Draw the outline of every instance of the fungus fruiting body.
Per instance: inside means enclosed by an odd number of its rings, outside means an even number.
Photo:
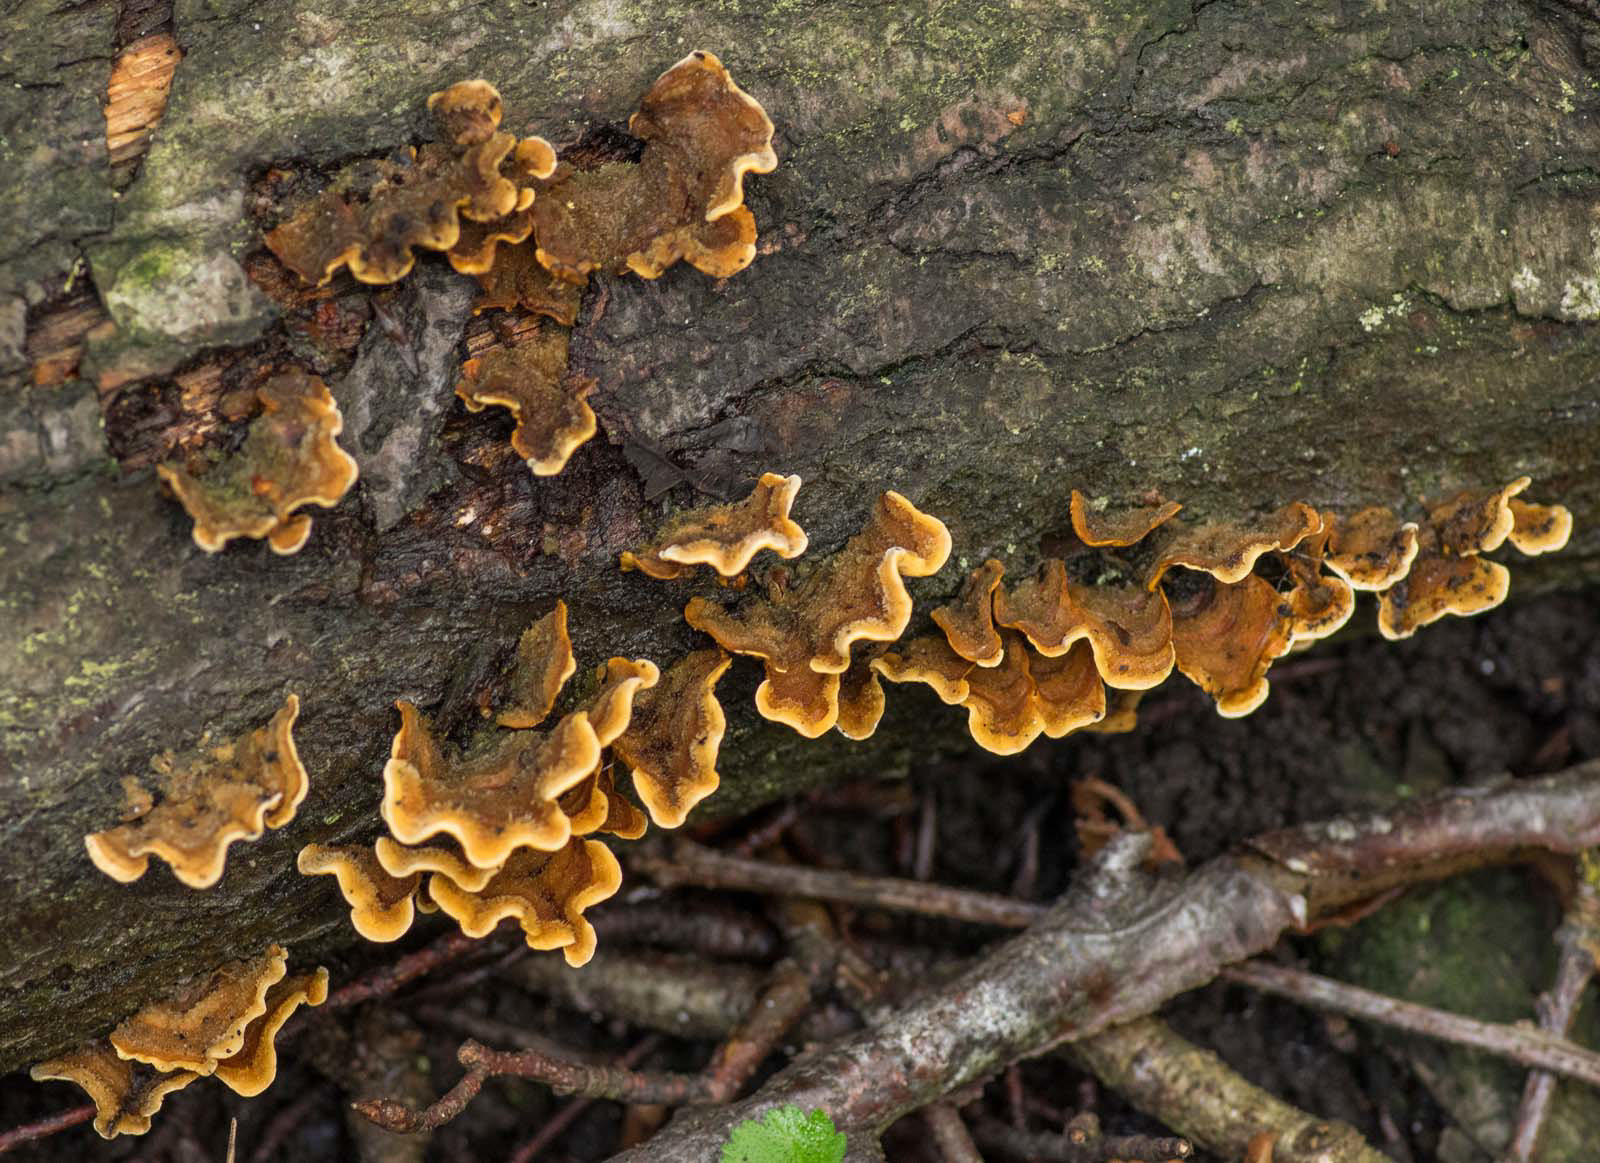
[[[95,1108],[94,1129],[102,1138],[110,1139],[122,1134],[141,1135],[149,1131],[152,1117],[159,1111],[166,1096],[195,1082],[201,1075],[192,1071],[163,1072],[121,1057],[106,1040],[101,1039],[36,1065],[29,1072],[34,1081],[58,1080],[76,1083],[87,1093]]]
[[[537,477],[559,474],[574,451],[597,432],[596,416],[585,400],[593,385],[567,376],[568,335],[565,329],[548,323],[513,345],[501,346],[465,363],[455,392],[472,412],[494,405],[509,409],[516,421],[511,444]]]
[[[246,1027],[242,1044],[236,1052],[217,1063],[214,1077],[241,1096],[250,1097],[264,1092],[276,1077],[277,1067],[276,1036],[290,1016],[302,1005],[315,1007],[327,1000],[329,975],[324,967],[313,972],[287,977],[271,986],[266,994],[266,1011]]]
[[[1209,573],[1219,581],[1230,584],[1240,581],[1249,574],[1259,557],[1272,550],[1289,550],[1322,529],[1322,517],[1314,508],[1301,502],[1294,502],[1264,517],[1240,522],[1208,522],[1185,525],[1168,523],[1162,528],[1166,538],[1146,579],[1147,589],[1155,590],[1168,569],[1178,566]]]
[[[360,935],[371,941],[384,942],[396,940],[410,930],[415,913],[413,899],[420,882],[419,873],[391,874],[372,849],[358,845],[338,846],[311,844],[301,849],[296,865],[302,875],[335,875],[341,893],[349,904],[352,925]]]
[[[934,609],[931,614],[932,619],[943,631],[953,651],[981,667],[992,667],[1000,664],[1004,648],[994,622],[994,596],[1004,574],[1004,567],[998,560],[991,558],[972,571],[953,602]]]
[[[1038,652],[1050,658],[1065,653],[1078,640],[1088,641],[1104,682],[1120,689],[1147,689],[1164,681],[1173,668],[1172,623],[1166,592],[1127,584],[1082,585],[1069,582],[1064,562],[1048,558],[1037,577],[998,592],[994,603],[997,623],[1020,631]]]
[[[234,537],[265,538],[275,553],[293,554],[303,547],[311,531],[311,517],[295,511],[308,504],[334,507],[358,479],[356,461],[336,443],[344,422],[328,387],[319,378],[294,369],[271,379],[255,393],[263,411],[251,424],[242,447],[198,477],[182,466],[160,464],[157,469],[194,521],[193,539],[207,553],[218,553]]]
[[[308,781],[291,733],[299,710],[298,696],[291,694],[269,723],[217,748],[158,756],[152,763],[159,780],[159,800],[134,784],[129,787],[129,821],[84,837],[87,853],[98,868],[117,881],[130,882],[145,874],[152,854],[166,861],[182,884],[204,889],[218,882],[224,870],[228,846],[235,841],[258,839],[266,827],[280,827],[289,822],[307,793]]]
[[[632,772],[635,791],[658,827],[675,828],[682,824],[694,806],[717,789],[719,778],[715,765],[727,722],[714,689],[732,660],[719,648],[694,651],[665,669],[656,685],[635,698],[631,723],[613,744],[616,755]]]
[[[707,565],[725,578],[740,574],[760,550],[769,549],[782,558],[795,558],[805,551],[808,541],[805,531],[788,516],[801,482],[800,476],[784,476],[764,472],[752,493],[742,502],[686,512],[670,520],[650,546],[620,555],[623,570],[636,569],[660,580],[678,579],[693,566]]]
[[[246,1025],[267,1011],[268,989],[285,976],[287,953],[275,944],[259,957],[231,961],[194,981],[164,1001],[147,1006],[112,1030],[109,1041],[118,1055],[167,1071],[184,1070],[207,1076],[215,1070],[218,1060],[236,1053],[244,1043]]]
[[[532,624],[519,639],[510,687],[510,703],[495,716],[501,726],[516,728],[532,728],[545,720],[564,686],[576,670],[568,628],[568,611],[564,602],[558,601],[552,610]]]
[[[1178,502],[1156,502],[1129,508],[1113,509],[1108,506],[1098,506],[1075,488],[1071,494],[1069,505],[1070,516],[1074,532],[1085,545],[1092,547],[1127,547],[1139,542],[1154,529],[1170,520],[1183,508]]]

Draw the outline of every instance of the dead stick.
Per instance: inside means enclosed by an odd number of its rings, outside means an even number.
[[[493,948],[483,941],[466,937],[456,931],[415,952],[401,957],[390,965],[332,992],[326,1004],[329,1009],[350,1006],[392,993],[407,983],[471,952]]]
[[[61,1112],[55,1115],[0,1133],[0,1154],[18,1147],[50,1136],[93,1119],[97,1110],[91,1103]]]
[[[1541,997],[1538,1008],[1541,1028],[1562,1037],[1570,1028],[1583,995],[1596,971],[1596,950],[1600,948],[1600,895],[1590,877],[1594,861],[1600,853],[1584,852],[1579,859],[1580,876],[1573,901],[1558,933],[1560,952],[1556,979],[1550,990]],[[1535,1069],[1528,1075],[1505,1159],[1509,1163],[1529,1163],[1534,1157],[1555,1088],[1555,1075],[1548,1071]]]
[[[1170,882],[1138,882],[1135,868],[1149,841],[1132,850],[1119,836],[1100,855],[1094,882],[1052,906],[1028,931],[995,947],[966,971],[864,1031],[784,1069],[749,1099],[675,1120],[646,1146],[622,1153],[613,1163],[697,1163],[714,1156],[734,1124],[787,1103],[826,1110],[845,1134],[875,1138],[889,1123],[1013,1062],[1151,1012],[1168,999],[1214,979],[1220,967],[1268,950],[1282,933],[1339,907],[1403,883],[1418,883],[1470,867],[1515,860],[1537,848],[1572,853],[1600,842],[1600,763],[1588,763],[1548,778],[1511,782],[1416,802],[1385,816],[1311,825],[1269,835],[1251,849],[1218,858]]]
[[[1600,1055],[1542,1029],[1485,1022],[1391,997],[1294,968],[1254,961],[1222,969],[1222,979],[1280,996],[1321,1009],[1371,1021],[1446,1042],[1486,1051],[1526,1066],[1541,1068],[1600,1087]]]
[[[983,1145],[1016,1157],[1043,1160],[1049,1163],[1105,1163],[1109,1160],[1124,1160],[1131,1163],[1189,1159],[1193,1153],[1192,1145],[1184,1138],[1145,1136],[1092,1136],[1074,1137],[1073,1133],[1055,1134],[1024,1131],[990,1118],[974,1123],[974,1137]]]
[[[959,1111],[950,1103],[934,1103],[921,1112],[944,1163],[984,1163]]]
[[[876,877],[728,856],[685,840],[674,843],[669,856],[635,853],[628,862],[629,869],[666,888],[689,885],[799,897],[936,916],[1006,928],[1024,928],[1042,916],[1046,906],[990,894],[950,888],[905,879]]]
[[[591,1106],[595,1100],[585,1097],[578,1097],[570,1100],[512,1155],[508,1163],[530,1163],[543,1149],[551,1144]],[[618,1062],[623,1068],[633,1068],[658,1047],[663,1040],[658,1034],[650,1034],[629,1050]]]

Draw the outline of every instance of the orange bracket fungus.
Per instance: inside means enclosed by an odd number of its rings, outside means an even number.
[[[942,567],[951,549],[949,533],[941,521],[920,512],[901,495],[892,491],[882,494],[865,528],[797,585],[746,603],[735,613],[703,598],[692,598],[684,612],[689,625],[708,633],[726,649],[763,659],[767,676],[757,691],[756,706],[763,716],[785,724],[813,739],[833,727],[838,715],[839,676],[851,666],[850,648],[857,642],[892,642],[904,632],[913,608],[903,578],[929,576]]]
[[[1154,529],[1168,521],[1183,508],[1178,502],[1159,502],[1137,507],[1108,512],[1105,505],[1092,502],[1075,488],[1071,495],[1069,509],[1074,532],[1084,544],[1093,547],[1127,547],[1139,542]]]
[[[573,452],[591,438],[597,430],[596,416],[585,400],[594,384],[567,375],[568,332],[546,323],[515,344],[494,348],[481,357],[466,360],[455,392],[473,412],[495,405],[508,409],[517,422],[510,443],[536,476],[548,476],[560,473]]]
[[[1039,653],[1051,658],[1066,653],[1080,638],[1088,641],[1105,684],[1122,689],[1147,689],[1164,681],[1173,668],[1172,619],[1164,590],[1146,590],[1136,585],[1082,585],[1069,582],[1064,562],[1047,558],[1036,577],[996,593],[994,614],[999,625],[1019,630]]]
[[[1247,575],[1236,583],[1223,583],[1211,578],[1194,579],[1192,591],[1174,602],[1172,613],[1172,631],[1178,669],[1215,699],[1218,712],[1226,717],[1240,717],[1254,711],[1267,696],[1270,688],[1265,676],[1272,662],[1287,653],[1293,642],[1293,622],[1279,613],[1280,597],[1273,585],[1257,575]]]
[[[744,268],[755,256],[755,223],[743,201],[743,177],[747,172],[770,173],[778,162],[772,148],[773,124],[757,102],[742,91],[713,54],[696,50],[663,74],[645,94],[628,130],[646,143],[637,163],[616,162],[582,171],[562,162],[548,182],[541,184],[533,209],[537,256],[542,265],[571,281],[582,283],[592,272],[629,270],[654,279],[681,258],[714,277],[726,277]]]
[[[337,405],[322,379],[293,369],[269,379],[256,393],[263,410],[250,426],[242,447],[197,477],[181,466],[159,465],[157,469],[194,521],[193,539],[207,553],[218,553],[233,537],[266,538],[273,552],[291,555],[303,547],[311,531],[311,517],[294,511],[307,504],[332,508],[358,479],[357,462],[335,442],[344,425]]]
[[[656,824],[666,829],[680,826],[694,806],[715,791],[719,783],[716,763],[727,720],[715,695],[715,686],[732,661],[720,648],[695,651],[665,669],[655,687],[641,692],[634,702],[632,721],[612,745],[616,756],[632,771],[635,791]]]
[[[795,558],[805,551],[808,541],[805,531],[788,516],[801,482],[799,475],[782,476],[763,472],[753,492],[742,502],[687,511],[671,519],[649,547],[621,554],[621,569],[637,569],[651,577],[664,580],[677,579],[695,565],[709,565],[725,578],[743,572],[757,552],[768,548],[783,558]]]
[[[1413,522],[1401,522],[1391,509],[1371,506],[1346,519],[1324,514],[1328,535],[1323,563],[1357,590],[1380,591],[1392,585],[1407,574],[1418,552],[1417,525]]]
[[[576,670],[568,628],[568,611],[564,602],[558,601],[553,609],[530,626],[519,639],[514,670],[510,682],[511,703],[495,717],[500,726],[514,728],[531,728],[544,721],[551,711],[560,692]]]
[[[322,1004],[328,996],[328,973],[324,967],[310,973],[288,977],[274,984],[266,994],[266,1011],[246,1027],[243,1043],[237,1052],[218,1062],[214,1077],[241,1096],[250,1097],[264,1092],[276,1077],[277,1061],[275,1038],[287,1020],[302,1004],[314,1007]]]
[[[583,710],[602,748],[611,746],[628,727],[632,717],[635,700],[640,693],[654,687],[660,678],[659,669],[649,660],[630,660],[620,657],[613,657],[595,672],[601,683],[598,690],[586,703]]]
[[[189,1085],[201,1076],[193,1071],[162,1072],[119,1056],[107,1041],[101,1039],[36,1065],[29,1072],[34,1081],[58,1080],[77,1083],[87,1094],[96,1108],[92,1126],[102,1138],[111,1139],[121,1134],[142,1135],[150,1129],[152,1116],[158,1112],[166,1096]]]
[[[954,601],[932,610],[931,618],[944,632],[953,651],[983,668],[1000,665],[1003,650],[1001,639],[994,622],[994,594],[1003,577],[1004,567],[999,561],[991,558],[971,572]]]
[[[265,237],[268,248],[307,283],[324,284],[344,265],[361,282],[380,284],[397,281],[412,270],[415,248],[449,251],[460,243],[461,219],[487,224],[527,210],[535,196],[533,182],[555,172],[555,153],[548,143],[537,137],[518,142],[512,134],[497,131],[501,116],[500,97],[492,85],[479,80],[459,83],[431,96],[428,104],[448,142],[433,142],[408,152],[403,160],[368,160],[346,167],[329,187]]]
[[[245,1042],[245,1027],[267,1012],[267,995],[270,987],[285,977],[287,953],[274,944],[258,957],[231,961],[192,982],[170,998],[146,1007],[114,1029],[110,1035],[111,1045],[121,1057],[145,1063],[163,1071],[187,1070],[204,1076],[213,1073],[219,1060],[237,1053]]]
[[[384,771],[383,817],[395,839],[406,844],[420,844],[441,833],[456,838],[468,862],[480,868],[497,868],[520,846],[550,851],[562,846],[570,836],[570,822],[557,800],[582,781],[599,765],[602,750],[591,724],[581,711],[564,716],[549,732],[507,731],[485,748],[463,757],[448,758],[431,737],[425,721],[412,703],[397,702],[403,720]]]
[[[146,873],[151,855],[167,861],[180,881],[193,888],[210,888],[223,874],[228,846],[237,839],[257,840],[266,827],[278,828],[291,821],[309,786],[291,734],[299,709],[298,696],[291,694],[269,723],[211,751],[195,750],[177,758],[167,752],[151,762],[161,781],[155,797],[133,781],[125,781],[128,803],[126,822],[83,838],[89,857],[100,870],[118,881],[131,882]]]
[[[428,892],[442,911],[457,921],[464,933],[471,937],[485,937],[503,918],[514,917],[522,927],[529,948],[540,950],[561,948],[569,964],[575,967],[588,963],[596,948],[596,931],[583,915],[584,910],[613,896],[621,884],[621,867],[607,847],[596,841],[574,837],[552,852],[519,847],[481,891],[467,894],[445,877],[431,877]]]
[[[1162,546],[1146,580],[1147,589],[1155,590],[1168,569],[1176,565],[1209,573],[1219,581],[1230,584],[1240,581],[1250,573],[1259,557],[1270,550],[1288,550],[1321,531],[1323,519],[1313,507],[1300,502],[1294,502],[1264,517],[1245,522],[1213,522],[1165,527],[1170,536]]]
[[[1511,544],[1524,555],[1532,556],[1559,550],[1566,546],[1572,530],[1572,515],[1566,507],[1559,505],[1544,506],[1513,499],[1508,502],[1513,516],[1513,526],[1508,535]]]
[[[615,788],[611,766],[604,765],[561,800],[563,810],[569,816],[573,835],[581,837],[603,832],[627,840],[638,839],[647,831],[649,818]]]
[[[334,875],[342,895],[351,907],[351,923],[358,934],[374,942],[395,941],[409,931],[415,912],[413,900],[421,878],[416,872],[397,876],[390,874],[373,850],[360,845],[338,846],[311,844],[301,849],[296,866],[302,875]]]
[[[858,741],[870,738],[875,732],[886,706],[886,698],[877,674],[872,668],[873,658],[864,656],[853,660],[849,669],[840,676],[838,699],[838,712],[834,726],[846,738]]]
[[[468,862],[453,841],[440,836],[425,846],[402,845],[389,836],[380,836],[375,843],[373,854],[380,868],[395,880],[409,880],[423,873],[436,873],[447,877],[467,892],[479,891],[497,871],[497,867],[480,868]]]

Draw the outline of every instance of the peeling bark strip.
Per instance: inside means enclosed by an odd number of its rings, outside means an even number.
[[[969,567],[1014,545],[1023,560],[1066,521],[1071,489],[1125,503],[1155,488],[1203,518],[1271,510],[1295,498],[1343,512],[1409,505],[1468,484],[1531,475],[1574,510],[1578,539],[1539,575],[1574,583],[1600,570],[1600,265],[1591,235],[1600,201],[1600,101],[1580,14],[1537,0],[1333,7],[1282,0],[1028,0],[920,6],[817,3],[798,21],[772,0],[650,9],[600,0],[552,0],[542,8],[468,3],[181,5],[175,34],[186,51],[137,179],[116,199],[102,111],[118,49],[162,27],[117,28],[117,4],[19,0],[0,14],[0,505],[0,678],[0,1069],[36,1061],[115,1023],[184,974],[262,940],[304,941],[340,915],[337,892],[284,891],[295,847],[355,839],[403,697],[457,719],[497,678],[528,615],[570,598],[584,656],[675,657],[694,642],[671,595],[616,570],[616,554],[643,543],[665,516],[620,449],[631,445],[707,489],[777,471],[807,480],[796,515],[820,555],[836,550],[862,518],[854,499],[892,486],[946,520]],[[468,283],[434,260],[380,300],[401,342],[374,325],[371,293],[348,284],[315,301],[263,293],[276,265],[259,247],[257,178],[281,163],[318,177],[419,134],[427,95],[468,73],[506,79],[506,105],[572,142],[622,124],[649,81],[691,44],[718,50],[778,125],[779,170],[748,182],[765,253],[741,279],[601,280],[571,351],[602,427],[558,479],[534,482],[487,422],[465,426],[451,390],[473,296]],[[76,839],[115,812],[118,780],[205,718],[223,735],[255,724],[286,689],[301,691],[315,809],[200,903],[168,879],[129,889],[90,880]],[[311,350],[324,360],[362,483],[292,561],[243,545],[204,561],[140,464],[219,440],[237,391],[261,366]],[[942,743],[893,704],[871,742],[801,741],[730,699],[718,810],[732,811]],[[950,598],[961,569],[919,591],[930,607]],[[125,473],[105,472],[108,441]]]
[[[784,1104],[825,1109],[846,1135],[876,1135],[898,1118],[1015,1061],[1151,1013],[1169,998],[1209,982],[1222,966],[1269,949],[1284,931],[1317,918],[1307,901],[1336,901],[1319,882],[1336,879],[1353,896],[1366,896],[1397,883],[1432,879],[1455,871],[1469,846],[1480,850],[1482,863],[1511,859],[1536,847],[1569,854],[1600,841],[1600,761],[1548,778],[1456,793],[1409,807],[1405,812],[1339,826],[1330,846],[1326,823],[1275,833],[1276,848],[1296,850],[1298,870],[1246,850],[1210,862],[1170,886],[1141,880],[1130,871],[1141,854],[1127,836],[1111,846],[1090,883],[1056,904],[1033,928],[999,946],[948,985],[899,1011],[881,1024],[780,1072],[753,1097],[730,1107],[687,1113],[647,1144],[617,1156],[614,1163],[696,1163],[712,1156],[733,1125]],[[1324,860],[1318,844],[1334,850]]]

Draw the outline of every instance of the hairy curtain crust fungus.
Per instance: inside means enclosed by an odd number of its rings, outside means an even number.
[[[880,497],[866,526],[798,585],[745,603],[736,613],[697,596],[684,609],[687,623],[710,634],[725,649],[763,659],[767,676],[757,691],[756,706],[763,716],[785,724],[813,739],[833,727],[838,715],[838,676],[849,668],[851,647],[857,642],[892,642],[904,632],[913,608],[903,578],[928,576],[943,566],[950,550],[950,535],[941,521],[920,512],[902,495],[889,490]]]
[[[192,1071],[163,1072],[118,1056],[108,1041],[101,1039],[36,1065],[29,1072],[34,1081],[61,1080],[75,1083],[85,1091],[95,1106],[94,1129],[103,1139],[111,1139],[121,1134],[142,1135],[150,1129],[152,1116],[158,1112],[166,1096],[193,1083],[201,1075]]]
[[[602,749],[587,717],[580,711],[565,716],[549,732],[508,731],[488,746],[463,757],[447,758],[432,738],[424,719],[413,705],[403,700],[396,704],[403,720],[384,771],[385,791],[380,809],[392,835],[403,844],[422,844],[435,835],[448,834],[458,841],[468,862],[480,868],[497,868],[519,847],[557,850],[571,837],[570,821],[559,805],[560,797],[582,781],[599,765]]]
[[[298,696],[292,694],[267,724],[215,749],[192,751],[176,758],[169,752],[151,762],[160,779],[159,799],[132,782],[127,788],[131,820],[83,838],[89,857],[100,870],[118,881],[131,882],[145,874],[152,854],[169,863],[179,881],[193,888],[209,888],[223,875],[228,847],[233,841],[258,839],[266,827],[279,827],[289,822],[307,793],[308,781],[291,733],[299,708]]]
[[[1093,547],[1127,547],[1139,542],[1153,530],[1168,521],[1183,508],[1178,502],[1163,502],[1111,511],[1104,503],[1092,502],[1074,488],[1070,501],[1070,515],[1074,532],[1084,544]]]
[[[497,871],[498,867],[480,868],[468,862],[453,842],[445,838],[437,838],[427,845],[417,846],[402,845],[389,836],[380,836],[374,845],[373,854],[379,866],[389,877],[399,880],[408,880],[424,873],[435,873],[445,876],[467,892],[479,891]]]
[[[1266,516],[1244,522],[1210,522],[1166,527],[1170,532],[1146,579],[1147,589],[1155,590],[1168,569],[1175,565],[1209,573],[1219,581],[1230,584],[1238,582],[1248,575],[1261,555],[1272,550],[1288,550],[1321,531],[1323,520],[1317,510],[1301,502],[1293,502]]]
[[[601,842],[574,837],[554,852],[519,848],[484,888],[476,893],[466,893],[446,878],[430,879],[429,892],[442,911],[456,920],[467,937],[486,937],[504,918],[515,918],[523,929],[528,946],[537,950],[562,949],[568,963],[576,968],[589,962],[596,948],[596,934],[583,913],[588,908],[611,897],[621,885],[621,868],[609,849]]]
[[[1417,555],[1419,545],[1416,523],[1402,521],[1387,507],[1368,507],[1345,519],[1324,513],[1327,535],[1323,563],[1357,590],[1380,591],[1392,585],[1406,575]]]
[[[547,323],[512,345],[498,347],[463,363],[456,393],[471,411],[478,412],[491,405],[508,408],[517,422],[510,443],[537,477],[560,474],[571,454],[593,436],[597,429],[596,416],[585,400],[594,384],[567,375],[568,331]]]
[[[1509,590],[1510,574],[1506,567],[1478,556],[1449,557],[1424,551],[1404,578],[1379,595],[1378,628],[1384,637],[1393,641],[1409,637],[1418,629],[1448,615],[1469,616],[1492,608],[1503,602]]]
[[[802,480],[798,475],[782,476],[768,471],[761,476],[753,492],[743,501],[687,511],[670,519],[650,546],[621,554],[621,569],[637,569],[655,579],[668,580],[678,578],[695,565],[708,565],[723,577],[733,577],[743,572],[757,552],[768,548],[784,559],[797,557],[807,549],[808,539],[803,529],[788,516]]]
[[[185,1070],[208,1076],[215,1071],[218,1060],[236,1054],[244,1044],[246,1026],[267,1012],[268,990],[285,976],[287,954],[283,948],[274,944],[258,957],[231,961],[198,978],[166,1000],[147,1006],[112,1030],[109,1041],[118,1055],[167,1071]]]
[[[562,799],[562,807],[569,817],[574,836],[586,836],[597,833],[616,835],[619,839],[632,840],[643,836],[648,826],[649,818],[616,789],[610,764],[602,767],[571,791]]]
[[[265,1091],[276,1077],[277,1067],[276,1036],[292,1014],[302,1005],[316,1007],[326,1001],[328,994],[328,971],[319,967],[315,972],[288,977],[271,986],[266,996],[266,1011],[246,1027],[243,1044],[238,1051],[218,1063],[213,1077],[243,1097],[252,1097]]]
[[[610,747],[627,728],[631,719],[636,697],[658,684],[660,671],[649,659],[630,660],[620,657],[613,657],[595,671],[601,683],[598,691],[586,701],[583,710],[601,747]]]
[[[475,274],[482,293],[473,308],[474,314],[493,309],[518,309],[547,318],[564,327],[573,327],[581,305],[582,288],[559,277],[540,264],[532,243],[505,247],[498,251],[490,268]]]
[[[414,919],[414,897],[420,883],[420,876],[416,871],[395,875],[382,864],[373,850],[361,845],[334,846],[310,844],[301,849],[297,858],[297,868],[302,875],[334,875],[342,896],[350,906],[351,924],[358,934],[370,941],[385,942],[397,940],[408,932]]]
[[[865,740],[874,734],[886,707],[885,694],[877,675],[871,666],[872,659],[863,657],[854,659],[850,667],[840,678],[837,698],[838,710],[834,727],[845,737],[855,741]]]
[[[531,728],[544,721],[552,709],[559,694],[576,669],[568,627],[568,611],[564,602],[558,600],[554,608],[531,625],[520,637],[510,684],[510,704],[495,717],[500,726],[514,728]]]
[[[633,714],[627,729],[613,741],[613,754],[632,771],[635,791],[658,828],[676,828],[682,824],[693,807],[715,791],[719,784],[716,763],[727,720],[715,694],[715,685],[731,664],[731,657],[719,648],[694,651],[665,669],[655,687],[641,692],[634,702]]]
[[[1174,663],[1171,616],[1164,590],[1146,590],[1134,585],[1081,585],[1069,582],[1063,561],[1047,558],[1036,577],[996,592],[995,617],[1000,625],[1020,631],[1039,653],[1051,658],[1066,653],[1080,638],[1088,641],[1105,684],[1121,689],[1146,689],[1160,684],[1171,672]]]
[[[183,466],[159,465],[157,469],[194,521],[193,539],[207,553],[218,553],[233,537],[266,538],[274,553],[293,554],[305,544],[311,529],[311,518],[294,511],[310,503],[327,508],[336,505],[358,478],[357,462],[335,442],[344,425],[337,405],[323,380],[296,369],[275,376],[256,391],[263,412],[252,422],[242,446],[197,478]]]
[[[1531,482],[1529,477],[1523,475],[1501,489],[1467,489],[1429,509],[1429,524],[1432,536],[1429,547],[1447,556],[1464,556],[1498,549],[1514,529],[1515,517],[1510,506],[1511,499],[1526,489]]]
[[[485,81],[462,82],[430,97],[429,106],[449,142],[430,142],[395,159],[361,161],[343,170],[329,187],[265,237],[267,248],[307,283],[324,284],[344,265],[361,282],[379,284],[395,282],[413,269],[415,248],[449,251],[460,241],[461,219],[488,223],[527,209],[534,195],[530,182],[554,173],[555,155],[548,143],[534,137],[519,143],[512,134],[497,131],[502,109],[497,91]]]
[[[1271,583],[1252,573],[1234,583],[1223,583],[1211,578],[1195,578],[1185,586],[1186,593],[1173,601],[1172,626],[1177,668],[1214,699],[1218,713],[1226,717],[1241,717],[1255,710],[1270,693],[1266,675],[1271,663],[1287,653],[1294,640],[1294,619]]]
[[[993,667],[1000,664],[1004,648],[994,622],[994,594],[1003,577],[1004,567],[998,560],[990,558],[971,572],[953,602],[936,608],[931,613],[932,620],[943,630],[953,652],[981,667]]]
[[[1562,505],[1540,505],[1513,499],[1508,502],[1513,516],[1513,526],[1507,537],[1520,553],[1531,556],[1559,550],[1565,547],[1570,537],[1573,522],[1571,512]]]
[[[759,104],[740,89],[714,54],[697,50],[662,74],[642,99],[628,130],[646,143],[637,163],[614,162],[588,171],[561,164],[533,205],[538,260],[551,271],[580,284],[594,271],[630,269],[653,278],[681,257],[715,277],[737,274],[754,256],[754,221],[743,207],[743,177],[747,172],[768,173],[778,164],[772,145],[773,125]]]
[[[967,699],[970,689],[967,679],[976,664],[956,653],[945,638],[929,635],[912,638],[898,651],[889,651],[871,661],[872,670],[893,683],[919,682],[929,686],[940,700],[948,705],[958,705]]]

